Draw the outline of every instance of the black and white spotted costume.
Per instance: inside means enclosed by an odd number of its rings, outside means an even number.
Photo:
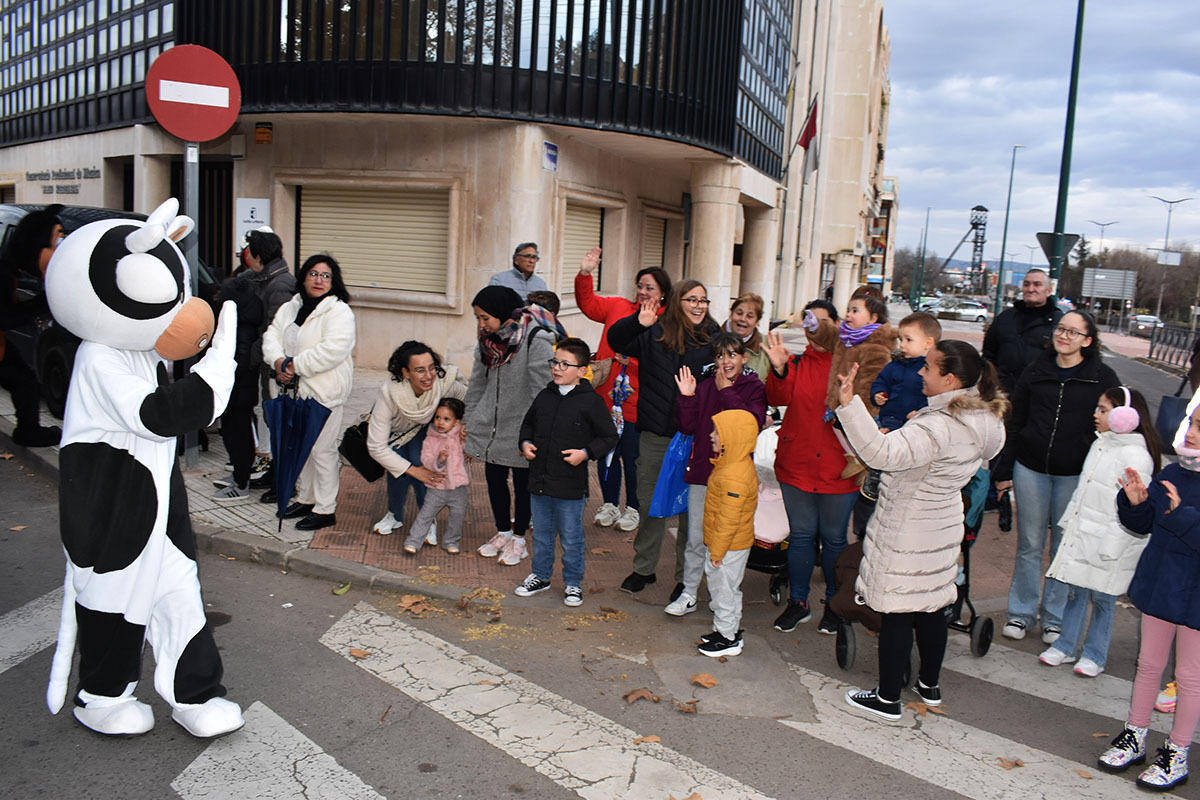
[[[215,336],[211,308],[190,294],[189,266],[174,243],[194,227],[191,219],[177,215],[178,203],[174,198],[161,205],[146,222],[110,220],[88,224],[62,241],[46,271],[46,292],[55,320],[81,338],[67,400],[59,459],[61,536],[67,557],[64,604],[47,697],[49,708],[56,714],[65,702],[76,638],[80,653],[79,690],[75,697],[75,717],[88,728],[104,734],[138,734],[153,728],[151,707],[134,698],[145,640],[154,648],[156,690],[173,708],[173,718],[193,735],[207,737],[231,732],[244,724],[239,706],[223,698],[221,661],[204,613],[185,489],[176,459],[176,436],[208,425],[223,411],[233,384],[236,313],[231,302],[223,308]],[[167,362],[197,354],[212,337],[212,347],[186,378],[167,383]]]

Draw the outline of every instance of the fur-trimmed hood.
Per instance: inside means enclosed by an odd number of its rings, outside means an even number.
[[[1003,428],[998,428],[986,418],[990,416],[1003,421],[1008,409],[1008,400],[1003,394],[999,393],[989,401],[982,398],[975,386],[968,389],[953,390],[928,398],[929,405],[921,413],[939,412],[948,414],[961,423],[970,430],[975,441],[983,452],[998,452],[1004,443]]]

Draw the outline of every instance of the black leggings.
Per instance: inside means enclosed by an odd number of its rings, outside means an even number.
[[[511,528],[515,536],[524,536],[529,526],[531,518],[530,497],[528,487],[529,470],[525,468],[516,468],[485,462],[485,475],[489,498],[497,530],[504,531]],[[508,478],[511,469],[514,494],[509,493]],[[515,518],[509,516],[515,507]]]
[[[878,693],[882,700],[895,701],[900,699],[903,686],[903,673],[909,661],[915,632],[916,642],[920,658],[919,677],[925,686],[937,686],[948,637],[947,619],[944,609],[933,612],[882,613],[878,645],[879,676]]]

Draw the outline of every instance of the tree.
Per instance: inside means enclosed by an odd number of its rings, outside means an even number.
[[[894,292],[907,296],[911,289],[912,280],[921,262],[920,250],[907,247],[902,247],[896,250],[893,260],[893,267],[892,288]],[[934,252],[930,251],[926,253],[923,287],[924,294],[941,287],[942,279],[941,260]]]

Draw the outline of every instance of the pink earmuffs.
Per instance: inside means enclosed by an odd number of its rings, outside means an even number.
[[[1129,389],[1125,386],[1121,386],[1124,396],[1124,405],[1115,408],[1109,413],[1108,420],[1110,428],[1113,432],[1122,434],[1134,432],[1140,426],[1140,414],[1131,406],[1131,397]]]

